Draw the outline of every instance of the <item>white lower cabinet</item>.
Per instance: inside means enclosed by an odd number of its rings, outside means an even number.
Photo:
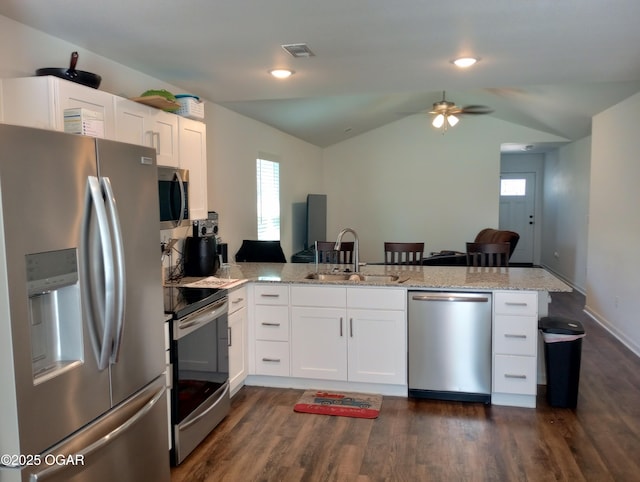
[[[495,292],[494,297],[493,330],[493,372],[492,403],[499,405],[512,405],[530,407],[535,407],[537,386],[538,306],[538,292],[525,292],[511,291],[509,292]]]
[[[406,304],[404,291],[385,288],[373,288],[310,286],[291,287],[291,342],[291,376],[305,378],[391,384],[406,384]]]
[[[290,377],[289,338],[289,286],[273,283],[256,283],[253,288],[254,301],[252,326],[254,339],[254,345],[255,375],[281,376]]]
[[[380,310],[348,309],[349,326],[348,359],[349,381],[396,384],[406,384],[406,365],[407,361],[406,350],[405,311]]]
[[[348,380],[347,361],[347,331],[345,326],[346,318],[346,308],[326,308],[299,306],[293,306],[291,311],[292,317],[292,368],[291,373],[293,377],[320,379],[339,380]]]
[[[229,309],[228,324],[229,330],[228,337],[229,359],[229,375],[230,391],[232,396],[241,388],[248,373],[247,326],[248,322],[247,307],[247,289],[245,285],[229,292]]]

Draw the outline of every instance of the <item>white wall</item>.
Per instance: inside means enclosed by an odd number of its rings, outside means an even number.
[[[572,284],[578,290],[585,293],[587,262],[590,168],[591,162],[591,138],[590,136],[560,148],[545,158],[544,175],[543,217],[541,264]]]
[[[308,193],[322,192],[321,149],[261,123],[247,118],[215,104],[209,104],[206,113],[209,164],[208,181],[208,200],[209,208],[219,213],[222,239],[229,244],[229,255],[233,256],[240,246],[243,239],[257,239],[256,159],[261,151],[270,154],[280,162],[281,201],[281,243],[287,259],[303,247],[294,243],[293,204],[305,202]]]
[[[640,173],[640,137],[637,132],[640,121],[640,93],[593,117],[592,131],[587,270],[586,285],[588,311],[639,355],[640,353],[640,299],[638,292],[640,285],[640,257],[635,252],[636,242],[640,243],[640,191],[639,187]]]
[[[499,204],[500,146],[504,142],[542,142],[564,140],[555,136],[505,122],[492,117],[466,117],[444,135],[432,128],[428,116],[418,115],[408,117],[325,149],[323,157],[325,191],[328,195],[327,236],[333,240],[342,227],[352,227],[359,233],[362,262],[383,262],[383,243],[387,241],[410,242],[425,242],[425,253],[446,249],[465,250],[465,241],[471,241],[482,228],[498,226]]]

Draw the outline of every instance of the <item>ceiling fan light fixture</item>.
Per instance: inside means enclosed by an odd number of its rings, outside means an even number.
[[[448,115],[446,119],[448,124],[452,127],[454,127],[459,121],[459,120],[456,116],[452,115]]]
[[[440,114],[439,114],[433,119],[432,123],[433,127],[437,128],[441,128],[444,125],[445,119],[444,115]]]
[[[470,67],[476,63],[480,60],[479,58],[469,57],[462,57],[452,60],[453,64],[460,68],[466,68]]]
[[[280,79],[285,79],[289,77],[295,73],[293,70],[287,69],[282,69],[278,68],[280,69],[272,69],[268,71],[273,77]]]

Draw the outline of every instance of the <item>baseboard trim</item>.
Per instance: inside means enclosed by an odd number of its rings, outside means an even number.
[[[637,345],[630,340],[620,332],[605,318],[592,309],[587,305],[582,311],[601,326],[628,349],[637,356],[640,357],[640,346]]]

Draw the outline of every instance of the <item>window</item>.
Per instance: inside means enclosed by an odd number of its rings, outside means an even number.
[[[501,179],[500,196],[526,196],[526,179]]]
[[[257,222],[258,240],[280,240],[280,210],[279,187],[279,162],[258,158],[256,162],[257,182]]]

